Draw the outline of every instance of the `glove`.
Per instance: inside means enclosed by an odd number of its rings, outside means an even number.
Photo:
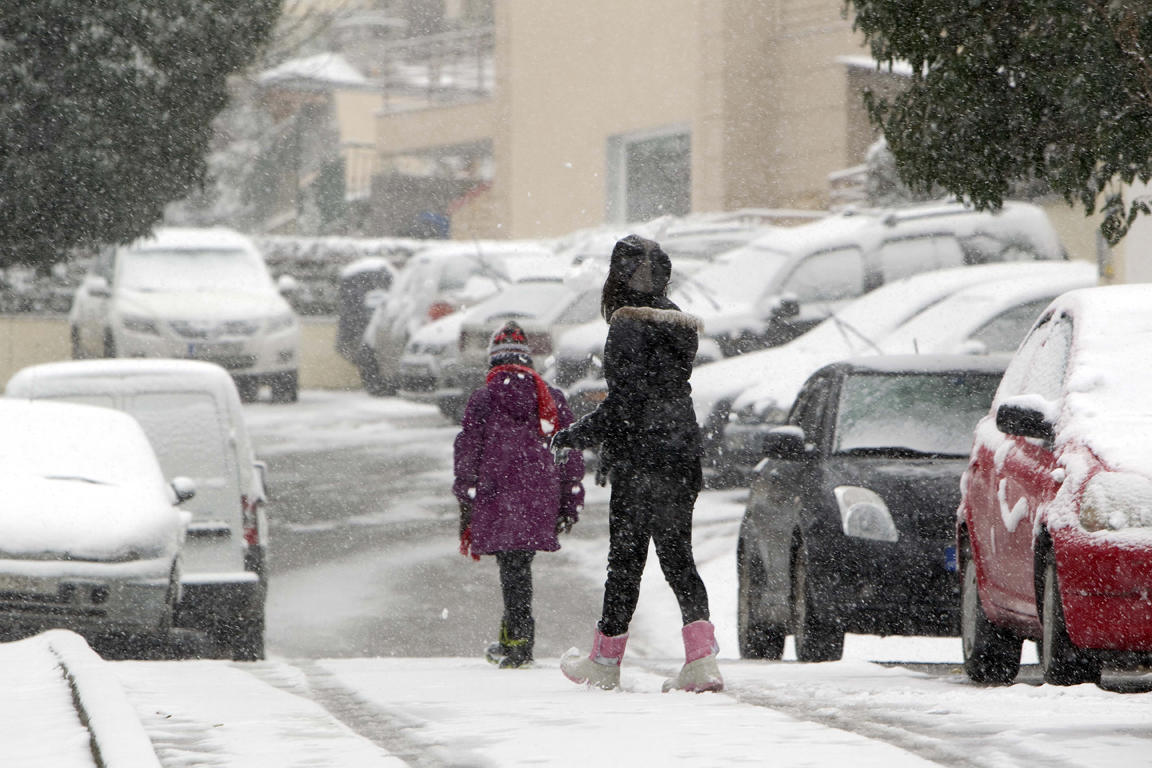
[[[552,436],[549,447],[550,451],[554,454],[569,450],[575,447],[570,429],[566,428],[558,431]]]
[[[470,525],[472,513],[471,505],[466,502],[460,502],[459,507],[460,511],[459,524],[459,532],[462,537]]]
[[[556,535],[566,534],[570,532],[576,520],[571,514],[563,512],[558,515],[556,526]]]

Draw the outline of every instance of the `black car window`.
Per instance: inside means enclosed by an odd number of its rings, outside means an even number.
[[[796,403],[788,423],[801,428],[805,432],[805,443],[819,445],[823,433],[823,426],[828,404],[828,394],[831,387],[831,381],[826,377],[821,377],[809,383]]]
[[[832,450],[837,453],[875,453],[900,455],[967,456],[971,450],[974,426],[988,410],[1000,377],[995,374],[971,372],[913,372],[896,374],[867,372],[849,375],[843,380],[839,394]]]

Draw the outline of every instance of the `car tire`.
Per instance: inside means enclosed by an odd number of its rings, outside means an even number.
[[[802,544],[795,556],[792,571],[792,630],[798,660],[804,662],[819,662],[839,660],[843,654],[844,630],[834,622],[823,615],[817,600],[806,549]]]
[[[1045,559],[1041,600],[1042,637],[1039,646],[1040,666],[1046,683],[1063,686],[1085,683],[1099,683],[1101,675],[1100,659],[1090,652],[1078,648],[1069,639],[1065,623],[1054,556],[1050,551]]]
[[[741,658],[779,660],[783,654],[786,632],[786,628],[765,623],[757,615],[755,606],[760,602],[763,589],[763,568],[754,554],[746,554],[742,545],[738,559],[738,638],[739,650]]]
[[[374,351],[366,346],[360,346],[356,358],[356,363],[363,389],[370,395],[377,397],[387,396],[395,393],[395,386],[386,381],[380,374],[378,362]]]
[[[291,371],[270,376],[269,381],[272,401],[276,403],[292,403],[298,401],[298,371]]]
[[[964,552],[961,587],[961,634],[964,668],[967,675],[973,682],[988,684],[1010,684],[1019,672],[1022,639],[1008,629],[1000,628],[988,621],[979,598],[976,579],[976,566],[969,550]]]
[[[250,403],[255,401],[259,398],[260,382],[258,378],[251,376],[238,377],[234,380],[238,394],[242,403]]]

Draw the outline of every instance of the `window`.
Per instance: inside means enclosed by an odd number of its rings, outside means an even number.
[[[1050,301],[1050,297],[1044,299],[1012,307],[987,322],[970,335],[970,339],[981,344],[983,353],[1010,353],[1016,350],[1029,329]]]
[[[939,235],[932,236],[896,239],[884,242],[880,249],[880,265],[885,283],[927,271],[961,266],[965,264],[964,253],[958,241],[953,236]]]
[[[804,259],[784,282],[781,293],[794,295],[801,303],[813,301],[846,299],[862,295],[865,291],[865,276],[862,254],[857,248],[843,248],[813,254]]]
[[[667,131],[653,134],[619,136],[609,137],[607,156],[607,220],[619,222],[644,221],[664,215],[683,215],[691,212],[691,173],[690,134],[686,131]]]

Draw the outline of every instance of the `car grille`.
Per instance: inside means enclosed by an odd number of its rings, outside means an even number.
[[[168,324],[176,334],[186,339],[213,339],[228,336],[241,336],[246,337],[254,335],[260,329],[260,323],[256,321],[244,320],[236,320],[217,323],[198,321],[172,321]]]

